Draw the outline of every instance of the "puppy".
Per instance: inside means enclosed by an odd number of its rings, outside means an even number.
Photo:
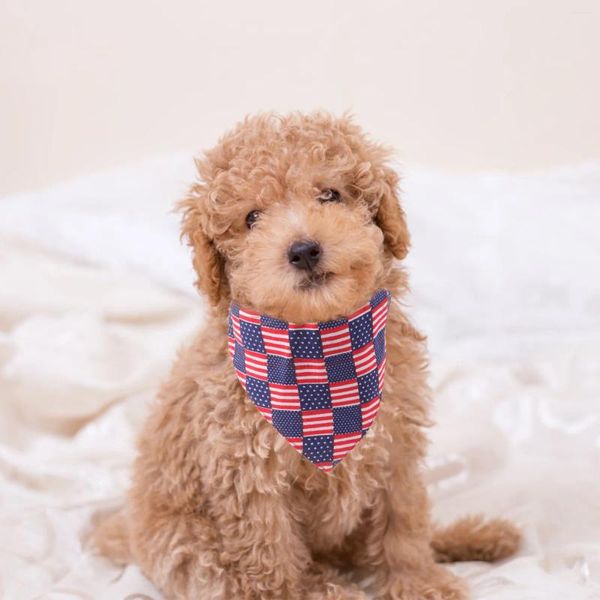
[[[136,561],[151,580],[171,599],[345,599],[370,597],[351,580],[365,576],[371,598],[411,600],[457,600],[469,597],[464,583],[438,562],[458,560],[497,560],[511,555],[519,545],[519,532],[507,521],[469,517],[443,530],[433,530],[421,467],[428,446],[424,428],[430,425],[424,337],[410,324],[399,302],[407,288],[407,276],[397,261],[408,255],[409,235],[397,194],[398,177],[388,165],[388,150],[368,139],[350,119],[320,114],[262,115],[246,119],[196,162],[200,178],[183,201],[183,235],[192,248],[198,287],[211,304],[204,328],[179,356],[143,430],[127,507],[101,523],[94,537],[100,551],[118,562]],[[231,303],[288,323],[323,322],[351,314],[383,288],[392,294],[386,331],[387,365],[380,408],[371,429],[343,460],[328,472],[316,467],[288,443],[249,400],[228,353],[228,311]]]

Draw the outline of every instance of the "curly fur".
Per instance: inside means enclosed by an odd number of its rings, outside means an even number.
[[[198,287],[212,303],[207,325],[179,356],[141,435],[128,506],[102,523],[94,535],[99,550],[119,561],[134,560],[170,599],[335,599],[365,598],[364,592],[348,579],[348,573],[371,575],[371,590],[377,598],[411,600],[458,600],[468,597],[465,584],[435,560],[499,559],[517,550],[519,533],[509,522],[468,520],[434,533],[420,467],[428,444],[423,429],[430,424],[424,339],[408,321],[398,301],[392,302],[387,330],[388,362],[383,403],[371,432],[331,474],[325,474],[303,459],[248,402],[231,366],[226,347],[226,311],[232,297],[242,305],[290,321],[327,320],[347,313],[368,300],[376,288],[387,287],[398,300],[407,288],[407,276],[395,261],[408,253],[409,238],[404,215],[397,198],[397,176],[387,164],[388,150],[369,140],[348,117],[337,119],[325,114],[281,116],[263,115],[246,119],[197,162],[199,179],[183,202],[183,233],[193,250]],[[323,248],[323,270],[329,274],[325,284],[305,287],[285,257],[290,243],[300,238],[317,239]],[[323,188],[337,188],[343,197],[340,203],[319,203],[316,198]],[[244,216],[253,209],[262,211],[257,225],[248,231]]]

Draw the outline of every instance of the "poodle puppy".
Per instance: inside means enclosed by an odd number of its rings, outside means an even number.
[[[203,331],[180,354],[141,434],[128,505],[99,524],[94,541],[101,552],[119,562],[135,561],[169,599],[345,599],[369,597],[354,582],[360,578],[373,598],[410,600],[457,600],[469,597],[465,583],[439,563],[458,560],[497,560],[511,555],[519,545],[519,532],[509,522],[469,517],[444,529],[433,528],[422,473],[430,406],[424,337],[411,325],[399,302],[407,288],[407,276],[399,263],[407,254],[410,242],[405,217],[397,196],[398,177],[388,164],[389,151],[369,139],[351,119],[320,114],[277,116],[269,114],[247,118],[196,162],[199,178],[183,201],[183,235],[192,248],[198,287],[211,304]],[[392,295],[386,335],[387,368],[380,410],[371,430],[329,474],[302,457],[249,402],[228,355],[227,313],[231,303],[289,322],[302,323],[336,319],[365,304],[381,288]],[[309,241],[319,249],[308,268],[298,268],[288,250],[297,241]]]

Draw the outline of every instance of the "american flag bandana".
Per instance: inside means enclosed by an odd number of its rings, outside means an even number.
[[[237,376],[247,395],[264,417],[297,451],[323,471],[329,472],[354,448],[371,427],[380,406],[386,363],[385,329],[390,301],[390,293],[383,289],[376,292],[370,301],[347,317],[325,322],[294,324],[240,308],[235,302],[230,307],[228,322],[229,350]]]

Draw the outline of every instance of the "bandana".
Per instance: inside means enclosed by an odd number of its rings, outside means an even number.
[[[247,395],[267,421],[303,456],[324,471],[330,471],[355,447],[372,425],[380,406],[386,362],[385,328],[391,296],[387,290],[378,290],[370,301],[347,317],[325,322],[294,324],[231,305],[228,320],[229,350],[237,376]]]

